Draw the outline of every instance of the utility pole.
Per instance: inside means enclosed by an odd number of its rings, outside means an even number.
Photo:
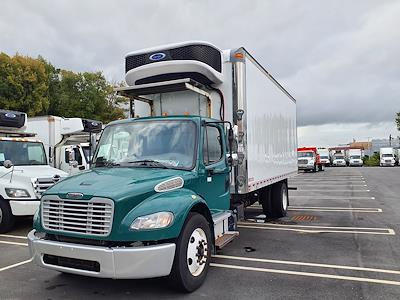
[[[389,136],[389,147],[391,147],[392,143],[391,144],[392,138],[391,133]]]

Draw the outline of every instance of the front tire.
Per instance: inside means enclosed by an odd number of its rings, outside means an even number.
[[[209,223],[203,215],[196,213],[189,213],[184,225],[181,233],[176,243],[176,249],[173,267],[172,266],[171,279],[173,284],[180,290],[187,292],[192,292],[202,285],[206,277],[208,270],[211,256],[212,246],[211,233]]]
[[[15,217],[12,213],[11,208],[8,201],[3,200],[5,199],[0,198],[0,233],[5,233],[10,231],[14,225],[15,221]]]
[[[277,218],[285,217],[287,215],[287,211],[289,204],[288,190],[286,181],[280,181],[282,182],[275,183],[272,188],[271,199],[271,211],[272,217]]]

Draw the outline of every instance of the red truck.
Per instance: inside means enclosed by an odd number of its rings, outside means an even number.
[[[317,151],[317,147],[302,147],[297,149],[298,157],[298,170],[311,171],[315,172],[319,171],[323,171],[323,165],[320,160],[320,156]]]

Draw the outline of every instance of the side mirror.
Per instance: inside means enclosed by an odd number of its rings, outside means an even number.
[[[11,168],[12,166],[13,168],[13,164],[11,160],[5,160],[3,164],[3,166],[7,169]]]

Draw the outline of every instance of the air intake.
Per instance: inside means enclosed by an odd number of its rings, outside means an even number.
[[[125,59],[126,82],[131,86],[172,80],[186,78],[190,78],[204,84],[217,84],[222,82],[222,54],[220,50],[213,45],[203,42],[188,42],[184,43],[171,45],[136,51],[128,54]]]
[[[21,112],[12,111],[4,110],[0,110],[0,127],[6,127],[16,129],[20,129],[25,126],[26,126],[26,114]]]

